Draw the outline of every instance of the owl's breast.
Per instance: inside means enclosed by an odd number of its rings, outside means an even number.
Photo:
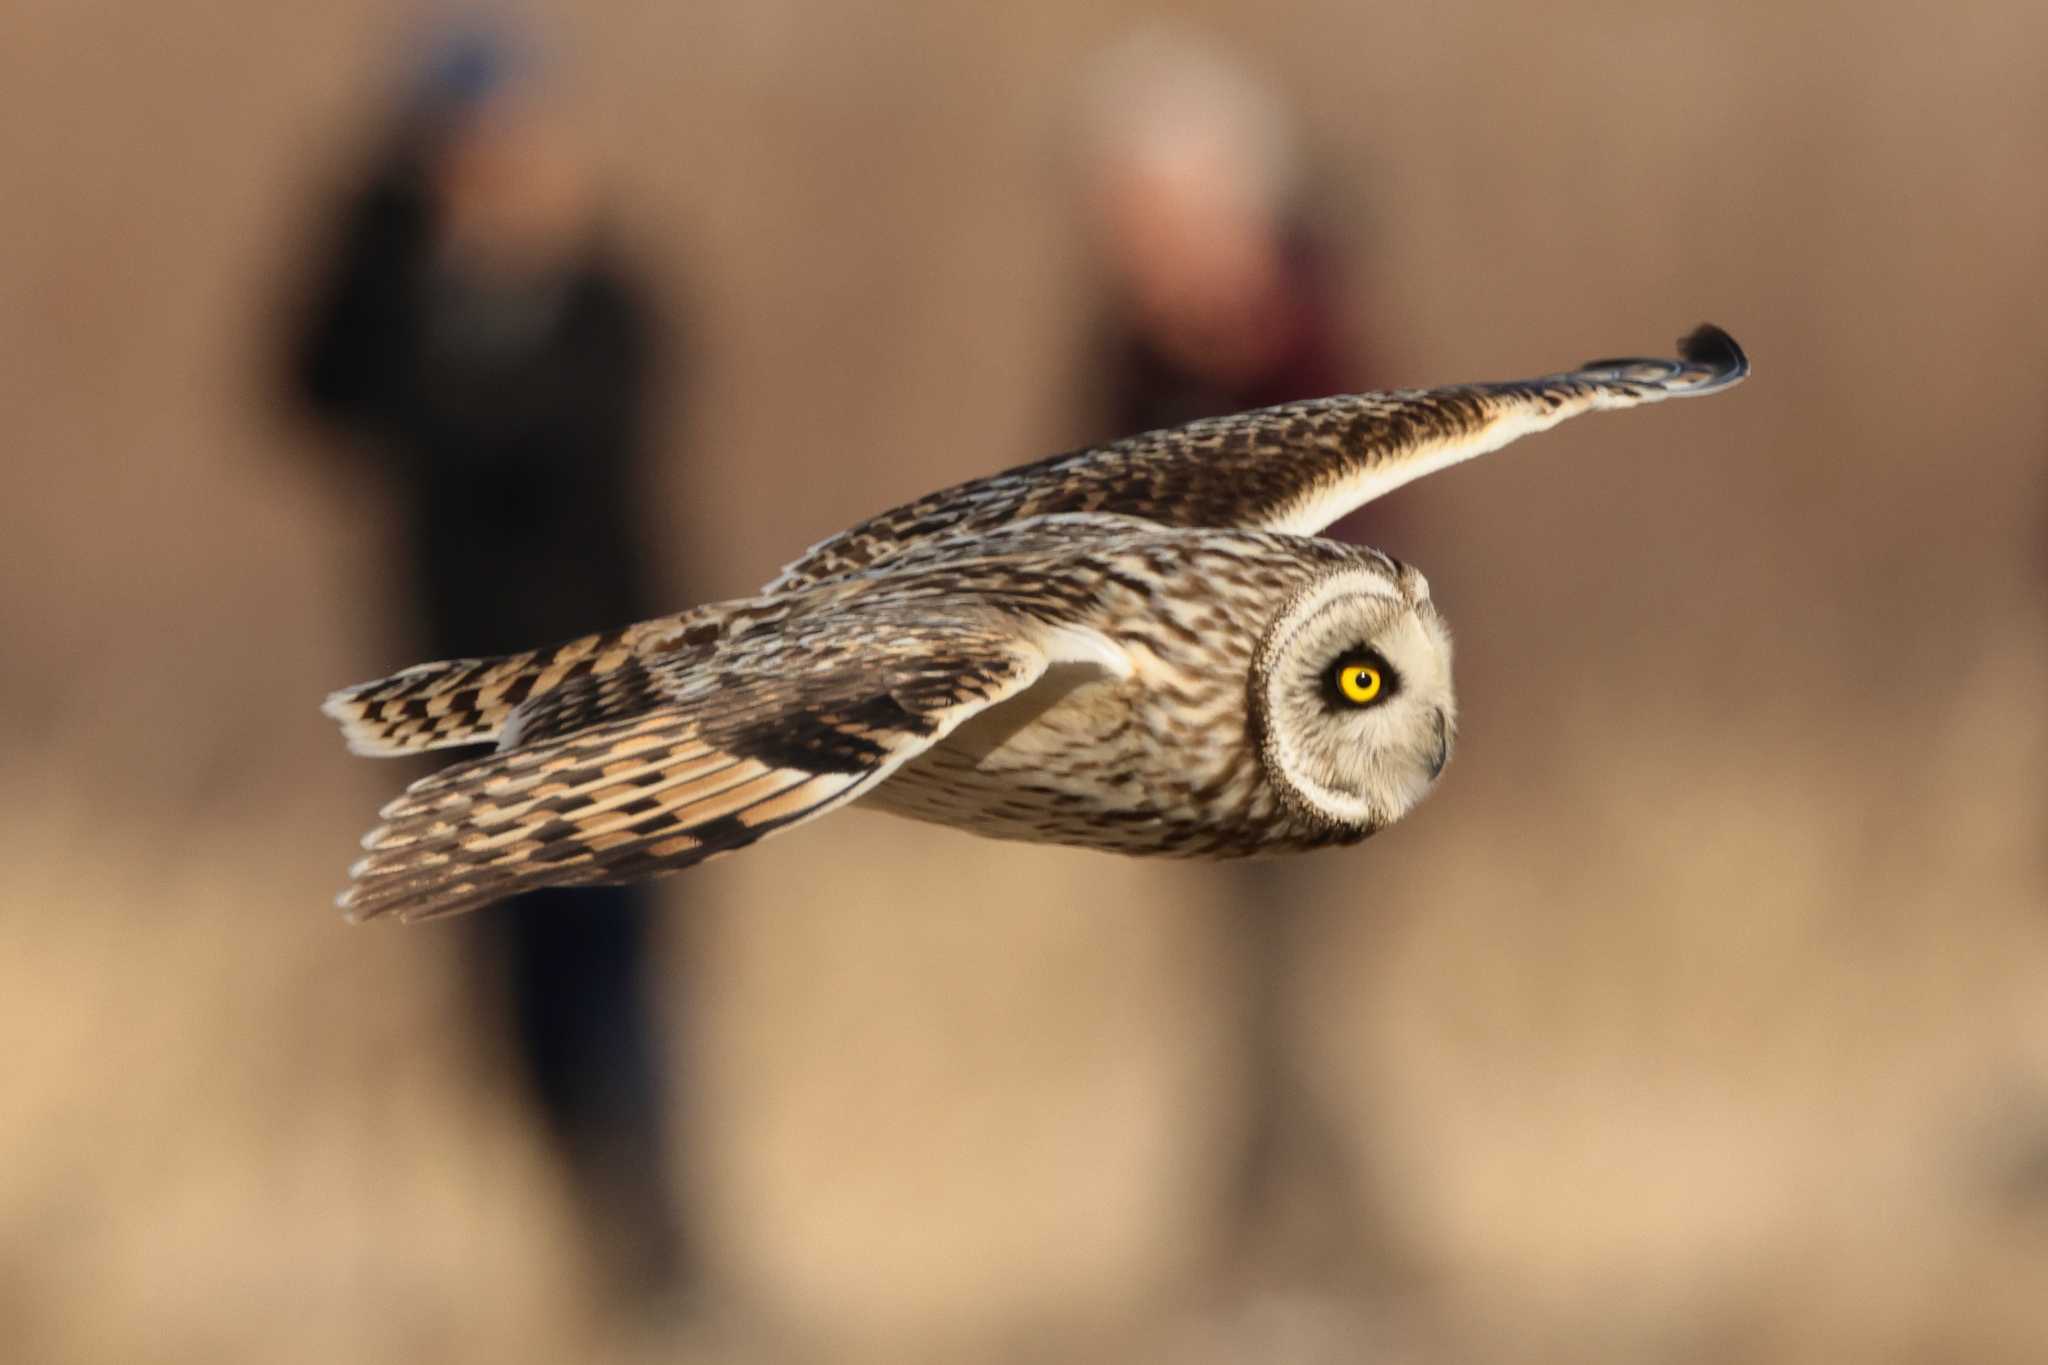
[[[1249,737],[1244,674],[1233,667],[1194,669],[1139,642],[1126,642],[1135,666],[1129,678],[1105,679],[1095,670],[1055,670],[1022,695],[975,718],[880,785],[862,804],[992,837],[1073,845],[1129,854],[1228,856],[1261,851],[1287,819]]]

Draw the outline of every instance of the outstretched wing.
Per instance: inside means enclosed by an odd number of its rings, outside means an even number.
[[[689,640],[695,632],[706,631],[715,638],[720,626],[715,607],[701,609],[514,655],[450,660],[416,665],[389,676],[340,690],[328,695],[321,709],[340,724],[351,751],[365,756],[390,757],[443,748],[496,742],[514,714],[530,700],[579,679],[611,673],[643,651]]]
[[[1099,512],[1143,518],[1165,526],[1256,529],[1313,535],[1361,505],[1414,479],[1493,450],[1579,414],[1718,392],[1746,377],[1749,362],[1731,336],[1704,324],[1679,343],[1680,358],[1596,360],[1564,374],[1524,381],[1342,396],[1295,403],[1134,436],[1110,445],[1060,455],[926,496],[822,542],[788,567],[762,591],[778,595],[871,567],[935,536],[985,531],[1020,518],[1050,513]]]
[[[367,756],[388,757],[488,743],[512,749],[549,733],[563,733],[647,709],[651,661],[664,657],[671,668],[712,655],[729,634],[770,629],[799,609],[794,593],[773,598],[717,603],[539,649],[491,658],[467,658],[421,664],[329,694],[321,709],[339,723],[351,751]],[[1064,514],[1003,525],[967,539],[922,536],[889,562],[914,598],[923,591],[911,571],[1061,552],[1084,540],[1097,542],[1123,534],[1157,533],[1160,527],[1143,519],[1094,514]],[[864,592],[855,597],[880,598],[884,593]]]
[[[532,887],[621,881],[681,869],[734,850],[851,801],[970,717],[1023,691],[1056,661],[1115,668],[1106,641],[1082,632],[1031,627],[983,610],[938,608],[911,615],[851,611],[769,632],[702,657],[683,654],[637,659],[611,672],[563,683],[515,716],[506,733],[515,746],[423,778],[385,809],[339,903],[357,921],[391,913],[410,921],[472,909]]]

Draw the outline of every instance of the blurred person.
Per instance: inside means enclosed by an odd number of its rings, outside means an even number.
[[[1082,410],[1086,440],[1102,440],[1295,400],[1383,387],[1378,351],[1346,324],[1338,243],[1303,200],[1302,156],[1291,113],[1274,93],[1226,55],[1173,30],[1151,30],[1107,51],[1091,74],[1082,139],[1081,191],[1102,296]],[[1221,1209],[1225,1239],[1240,1258],[1275,1250],[1256,1242],[1282,1240],[1277,1254],[1355,1260],[1378,1251],[1327,1225],[1303,1229],[1301,1213],[1322,1224],[1358,1208],[1340,1139],[1317,1113],[1291,1060],[1289,993],[1316,869],[1264,864],[1223,868],[1232,900],[1219,927],[1243,971],[1245,1136]],[[1376,545],[1390,518],[1380,503],[1344,518],[1327,535]],[[1322,1185],[1321,1198],[1295,1187],[1306,1178]]]
[[[459,32],[438,47],[347,203],[294,352],[295,398],[390,483],[402,515],[404,593],[421,652],[438,659],[489,654],[652,615],[649,570],[637,509],[645,495],[647,412],[656,338],[644,287],[603,241],[591,171],[536,83],[532,54],[488,31]],[[638,886],[550,889],[521,896],[466,925],[484,994],[505,1012],[520,1065],[564,1162],[609,1287],[630,1299],[679,1284],[685,1267],[667,1165],[661,1035],[648,971],[651,895]]]
[[[1096,72],[1083,174],[1089,227],[1102,268],[1105,293],[1096,419],[1119,435],[1324,394],[1373,387],[1376,359],[1342,323],[1338,262],[1330,236],[1302,203],[1298,150],[1288,113],[1272,94],[1223,57],[1169,33],[1150,33],[1113,52]]]

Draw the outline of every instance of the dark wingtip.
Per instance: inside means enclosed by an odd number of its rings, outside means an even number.
[[[1625,387],[1640,400],[1653,394],[1674,397],[1715,393],[1742,381],[1749,374],[1749,361],[1738,343],[1726,332],[1713,324],[1701,324],[1677,343],[1681,359],[1633,358],[1589,361],[1572,377],[1612,382]]]
[[[1690,365],[1705,368],[1710,372],[1708,382],[1717,386],[1733,383],[1747,376],[1750,368],[1748,358],[1739,345],[1726,331],[1710,323],[1702,323],[1678,342],[1679,354]]]

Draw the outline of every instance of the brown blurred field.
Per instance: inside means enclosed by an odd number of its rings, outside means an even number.
[[[1273,871],[1273,896],[1298,902],[1297,1079],[1326,1121],[1249,1255],[1223,1251],[1219,1194],[1241,1131],[1240,994],[1212,870],[1011,848],[854,812],[693,875],[667,936],[702,985],[676,1018],[689,1198],[704,1223],[710,1288],[656,1325],[609,1322],[565,1251],[562,1194],[506,1091],[500,1047],[467,1025],[446,933],[344,927],[327,904],[395,770],[349,759],[315,706],[327,688],[404,663],[386,617],[390,521],[375,491],[326,471],[267,391],[279,295],[371,108],[404,16],[394,4],[141,6],[74,0],[0,14],[0,406],[9,454],[0,579],[0,1337],[11,1360],[2031,1361],[2048,1355],[2048,332],[2048,9],[2034,3],[1696,6],[1297,3],[1193,10],[1299,98],[1328,178],[1322,197],[1378,268],[1369,299],[1401,383],[1518,376],[1666,342],[1706,318],[1744,340],[1756,377],[1730,397],[1586,422],[1402,493],[1402,539],[1459,631],[1464,740],[1442,790],[1415,818],[1365,847]],[[1020,6],[621,5],[557,16],[623,232],[693,319],[698,373],[673,406],[670,569],[711,595],[744,592],[812,539],[928,487],[1070,444],[1087,298],[1059,147],[1075,69],[1139,7],[1060,1]]]

